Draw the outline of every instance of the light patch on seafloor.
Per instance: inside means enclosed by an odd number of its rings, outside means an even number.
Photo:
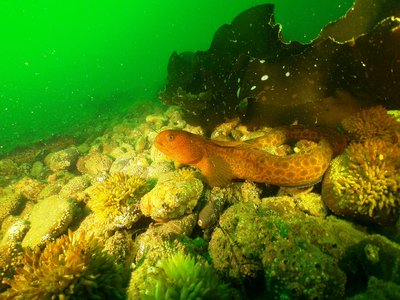
[[[254,86],[252,86],[250,90],[252,90],[256,89],[256,88],[255,84]]]
[[[269,76],[267,75],[263,75],[261,78],[262,81],[268,80]]]

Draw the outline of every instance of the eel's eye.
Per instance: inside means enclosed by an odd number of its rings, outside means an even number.
[[[173,134],[169,134],[167,137],[168,140],[171,141],[174,139],[174,135]]]

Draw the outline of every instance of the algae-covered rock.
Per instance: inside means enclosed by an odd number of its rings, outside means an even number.
[[[133,258],[133,241],[131,236],[128,232],[122,231],[118,231],[104,242],[104,250],[111,256],[119,263],[123,263],[125,266],[129,267],[132,262]]]
[[[40,200],[34,207],[28,219],[31,225],[31,227],[22,242],[22,246],[31,248],[43,245],[48,240],[54,239],[66,231],[69,225],[74,219],[77,213],[77,207],[74,201],[56,196],[50,196],[50,197]]]
[[[195,172],[187,169],[183,169],[170,173],[166,174],[160,178],[156,185],[150,192],[143,196],[140,202],[140,208],[144,215],[149,216],[158,221],[162,221],[179,218],[186,214],[190,213],[196,205],[203,191],[203,184],[201,180],[195,177]]]
[[[271,295],[278,299],[284,295],[290,299],[342,299],[345,293],[345,288],[346,278],[345,274],[339,267],[336,259],[320,250],[317,246],[304,243],[300,245],[292,240],[284,239],[280,239],[274,243],[272,247],[266,248],[262,256],[262,262],[264,267],[266,286]]]
[[[9,188],[2,190],[0,190],[0,225],[6,217],[19,211],[25,201],[23,199],[20,194]]]
[[[374,234],[368,236],[364,239],[356,244],[349,247],[343,256],[340,261],[340,265],[346,274],[349,293],[353,294],[365,290],[368,283],[368,278],[373,277],[400,285],[400,245],[380,235]]]
[[[23,196],[28,200],[36,202],[38,200],[38,196],[45,186],[45,185],[34,179],[28,177],[24,177],[17,182],[13,185],[13,186],[16,192],[21,194]]]
[[[379,279],[373,276],[371,276],[368,281],[368,285],[367,289],[363,292],[351,297],[345,298],[348,300],[389,300],[387,299],[393,300],[400,299],[400,285],[393,282]]]
[[[78,176],[73,178],[66,183],[61,189],[59,193],[60,197],[65,198],[72,198],[76,200],[82,200],[80,199],[84,196],[81,196],[83,191],[88,187],[90,186],[90,177],[87,175],[81,175],[83,176]]]
[[[119,157],[114,161],[110,169],[110,174],[113,175],[119,173],[123,173],[130,176],[139,176],[143,178],[147,177],[149,163],[146,157],[143,155],[132,156],[132,153],[128,153]]]
[[[18,166],[13,160],[9,159],[1,159],[0,162],[0,186],[5,186],[10,183],[15,179],[18,177]]]
[[[328,295],[338,299],[343,297],[345,292],[345,276],[338,264],[338,260],[345,252],[347,248],[364,238],[365,234],[357,230],[348,223],[330,218],[325,219],[308,215],[299,210],[291,197],[276,197],[269,201],[264,200],[258,208],[250,203],[238,203],[227,209],[221,217],[219,222],[220,226],[214,230],[209,246],[209,252],[213,261],[215,268],[227,276],[238,279],[259,279],[264,278],[266,284],[264,293],[274,297],[285,295],[290,299],[312,299],[318,295]]]
[[[56,172],[62,170],[68,170],[73,168],[74,167],[79,155],[79,153],[76,147],[73,146],[59,151],[48,154],[44,160],[45,164],[54,172]]]
[[[165,259],[177,252],[184,253],[191,256],[200,261],[204,261],[200,254],[206,250],[206,246],[200,241],[192,240],[185,235],[190,234],[191,230],[185,229],[188,232],[183,232],[175,226],[180,222],[186,219],[185,223],[190,223],[192,228],[195,226],[196,219],[190,215],[178,220],[174,220],[155,226],[150,227],[146,232],[138,236],[135,242],[135,262],[128,291],[128,299],[140,299],[147,292],[154,287],[155,280],[154,276],[160,274],[156,264],[161,260]],[[163,294],[158,296],[162,299],[167,295]],[[180,299],[187,299],[185,296]]]
[[[321,198],[321,195],[314,193],[300,193],[294,197],[296,201],[297,207],[302,211],[310,215],[321,217],[323,217],[327,215],[327,210]]]
[[[32,166],[30,170],[30,176],[37,179],[41,179],[46,177],[50,171],[43,163],[42,161],[35,161],[32,165]]]
[[[28,230],[29,230],[30,226],[29,222],[25,220],[18,220],[8,228],[0,242],[0,247],[7,246],[7,247],[11,247],[18,243],[22,242],[23,239]]]
[[[86,156],[80,157],[77,163],[77,167],[78,171],[84,174],[87,174],[98,177],[103,176],[108,172],[113,162],[111,158],[106,155],[101,153],[98,151],[90,151]]]

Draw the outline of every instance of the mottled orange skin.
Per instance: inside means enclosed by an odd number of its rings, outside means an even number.
[[[201,172],[211,186],[223,186],[227,184],[233,179],[242,179],[282,186],[308,186],[320,181],[333,156],[341,152],[343,147],[333,147],[321,132],[302,126],[289,126],[276,129],[267,135],[250,143],[236,142],[219,142],[184,131],[172,130],[163,131],[156,137],[155,144],[158,149],[175,161],[199,168]],[[260,146],[271,146],[298,139],[307,139],[320,142],[311,150],[285,156],[276,156],[259,149]]]

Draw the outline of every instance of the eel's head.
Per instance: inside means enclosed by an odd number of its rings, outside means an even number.
[[[158,134],[155,140],[155,145],[158,149],[169,157],[173,160],[183,164],[194,165],[200,161],[203,157],[204,153],[204,146],[201,141],[202,137],[193,134],[185,131],[177,130],[165,130]]]

